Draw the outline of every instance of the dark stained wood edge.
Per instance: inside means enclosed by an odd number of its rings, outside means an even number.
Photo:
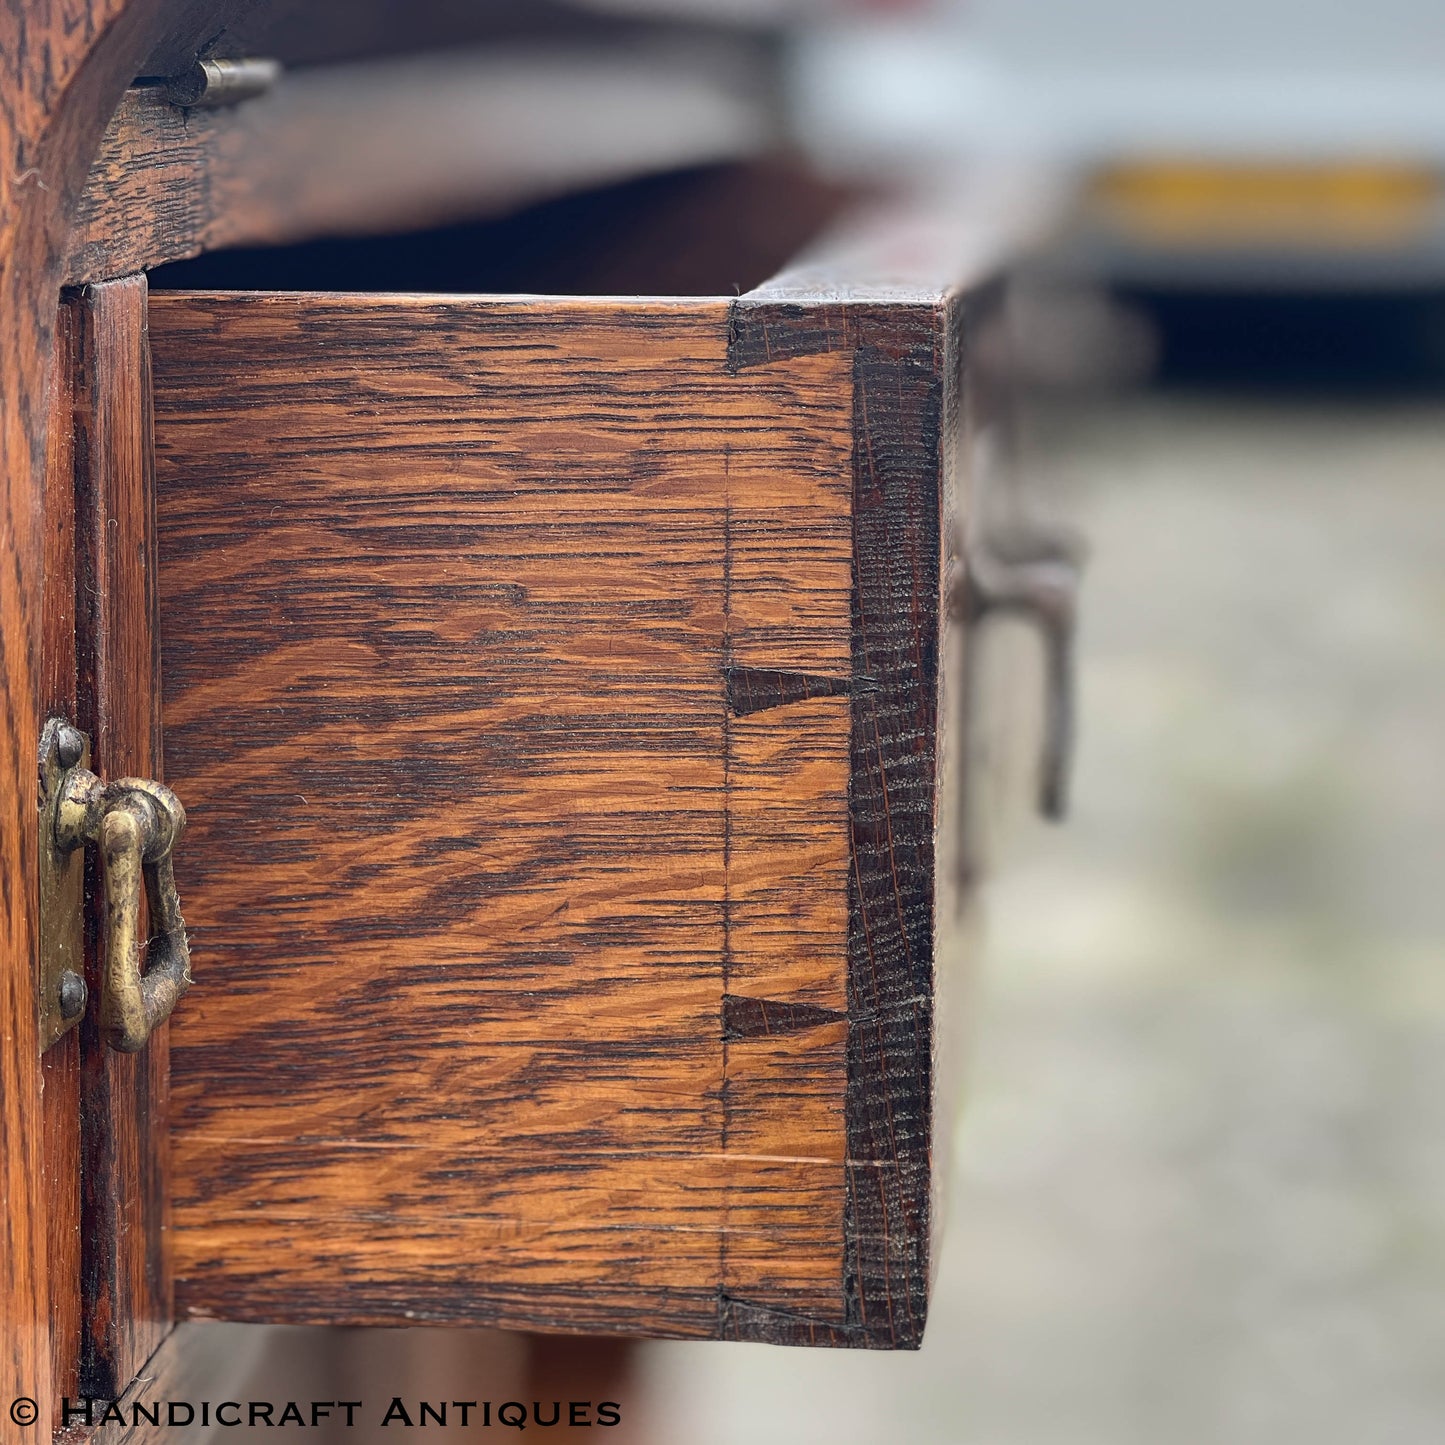
[[[716,1338],[717,1287],[627,1286],[614,1287],[592,1283],[499,1286],[477,1273],[475,1294],[468,1289],[476,1266],[460,1264],[450,1278],[425,1276],[403,1281],[356,1276],[346,1282],[344,1314],[325,1293],[286,1306],[284,1325],[327,1326],[396,1328],[402,1319],[408,1328],[436,1325],[539,1333],[703,1340]],[[223,1318],[193,1307],[183,1325],[218,1321],[248,1324],[276,1323],[275,1311],[240,1295],[226,1301]],[[485,1310],[478,1309],[477,1296],[485,1294]]]
[[[723,1037],[734,1040],[791,1034],[821,1025],[846,1021],[847,1015],[839,1011],[819,1006],[782,1000],[758,998],[725,993],[723,1000]]]
[[[941,602],[941,512],[955,419],[952,307],[941,301],[930,307],[896,308],[886,324],[863,319],[854,356],[854,673],[876,684],[852,698],[850,817],[853,866],[849,892],[848,1189],[849,1311],[869,1344],[914,1348],[922,1342],[930,1278],[933,1009],[935,755]]]
[[[957,410],[960,293],[944,288],[922,299],[870,294],[866,281],[844,296],[828,286],[813,301],[771,300],[766,287],[735,302],[730,327],[730,363],[736,370],[826,350],[849,349],[853,358],[853,682],[851,715],[850,850],[846,1120],[848,1147],[845,1259],[846,1324],[837,1328],[731,1298],[720,1302],[720,1333],[728,1338],[911,1349],[921,1344],[930,1279],[933,1008],[935,755],[940,630],[941,516]]]
[[[734,666],[724,668],[727,704],[732,716],[739,717],[809,699],[850,694],[854,686],[852,679],[777,670]]]
[[[77,413],[76,456],[80,599],[77,622],[80,675],[78,721],[92,738],[92,767],[101,777],[159,777],[161,756],[152,419],[146,278],[134,277],[85,288],[74,303]],[[165,1240],[168,1194],[168,1031],[162,1027],[139,1055],[121,1055],[104,1045],[93,1008],[81,1024],[82,1296],[84,1320],[80,1379],[84,1394],[109,1398],[119,1394],[168,1331],[174,1310]],[[103,938],[103,890],[93,855],[87,858],[87,892],[91,915],[87,944],[87,978],[94,999],[102,983],[98,944]]]
[[[42,1159],[49,1216],[49,1285],[51,1320],[51,1362],[57,1421],[60,1397],[78,1394],[82,1325],[80,1290],[81,1259],[80,1096],[80,1036],[73,1028],[42,1055],[45,1139]],[[62,302],[56,334],[56,364],[52,370],[44,523],[44,609],[41,664],[43,716],[75,717],[77,701],[76,629],[75,409],[74,322],[72,307]]]

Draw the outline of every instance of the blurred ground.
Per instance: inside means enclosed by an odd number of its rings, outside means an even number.
[[[1435,404],[1238,402],[1177,396],[1037,415],[1029,429],[1031,478],[1093,541],[1082,656],[1082,736],[1073,820],[1060,832],[1033,825],[1013,843],[991,887],[979,1037],[941,1275],[927,1341],[919,1355],[854,1357],[741,1346],[654,1344],[643,1355],[656,1439],[669,1445],[878,1445],[1437,1445],[1445,1436],[1445,408]]]

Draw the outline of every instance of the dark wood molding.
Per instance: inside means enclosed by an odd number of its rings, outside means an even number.
[[[161,778],[159,646],[151,395],[146,281],[142,276],[88,286],[74,301],[79,599],[77,623],[80,676],[78,724],[91,736],[93,769],[103,778]],[[118,1395],[160,1343],[172,1321],[172,1293],[165,1235],[168,1209],[168,1029],[160,1027],[140,1055],[119,1054],[103,1043],[94,1008],[80,1026],[82,1062],[81,1150],[83,1193],[82,1295],[84,1322],[80,1383],[86,1394],[104,1398]],[[86,861],[92,913],[87,974],[92,998],[99,996],[103,970],[93,947],[104,938],[104,896],[93,858]]]
[[[57,327],[55,364],[51,369],[45,493],[44,611],[41,666],[41,714],[74,719],[77,713],[76,584],[77,541],[75,455],[76,331],[73,305],[62,303]],[[49,1216],[49,1278],[52,1372],[56,1397],[78,1394],[82,1331],[81,1278],[80,1035],[74,1028],[43,1054],[45,1139],[42,1163]]]

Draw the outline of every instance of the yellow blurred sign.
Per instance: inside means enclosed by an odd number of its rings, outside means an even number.
[[[1246,165],[1151,162],[1114,165],[1095,175],[1089,192],[1095,218],[1136,241],[1173,247],[1279,247],[1321,249],[1373,249],[1396,246],[1419,238],[1432,224],[1440,197],[1440,177],[1426,168],[1394,164],[1306,165]]]

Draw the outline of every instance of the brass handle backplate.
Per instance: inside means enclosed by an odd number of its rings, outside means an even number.
[[[172,868],[172,851],[185,823],[185,812],[172,790],[155,781],[127,778],[105,783],[87,768],[88,742],[78,730],[60,719],[47,724],[41,747],[42,855],[42,956],[42,1047],[47,1046],[77,1022],[85,1007],[85,987],[78,971],[77,922],[63,915],[79,903],[78,854],[87,844],[98,848],[105,888],[105,928],[99,1025],[109,1047],[129,1054],[144,1048],[155,1028],[167,1018],[191,983],[189,950]],[[143,890],[149,913],[148,937],[141,936],[141,902]]]

